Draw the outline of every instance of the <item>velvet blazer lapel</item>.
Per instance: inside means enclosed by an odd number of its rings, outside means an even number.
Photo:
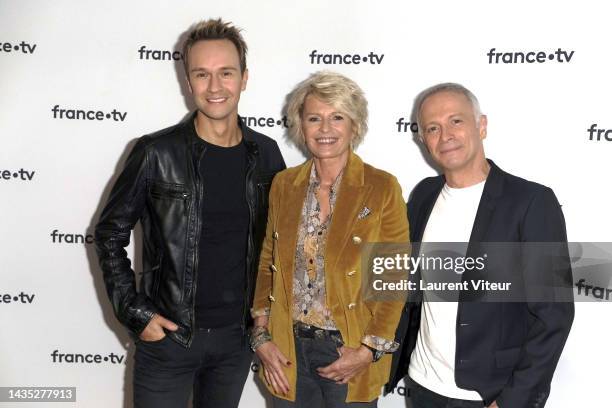
[[[331,221],[330,230],[327,239],[325,254],[325,261],[326,281],[329,275],[331,277],[336,265],[342,254],[345,246],[350,240],[350,233],[353,228],[353,224],[357,221],[359,211],[363,209],[366,200],[372,189],[372,186],[364,183],[364,163],[357,155],[351,152],[340,185]]]
[[[333,271],[342,253],[343,248],[350,240],[350,232],[358,214],[372,189],[371,185],[364,184],[364,163],[357,155],[351,152],[340,185],[333,213],[325,251],[325,271]],[[277,231],[279,238],[279,255],[283,273],[283,281],[288,302],[291,303],[293,288],[293,277],[295,265],[295,252],[297,248],[298,229],[300,224],[302,210],[306,196],[313,160],[311,159],[300,166],[293,180],[288,180],[283,186],[280,205]]]
[[[279,244],[279,252],[280,264],[282,268],[283,282],[288,303],[287,307],[291,307],[293,288],[293,278],[295,263],[295,254],[297,245],[298,231],[301,219],[301,214],[306,196],[312,164],[314,160],[310,159],[300,166],[293,180],[289,180],[282,185],[283,189],[278,214],[277,229]]]

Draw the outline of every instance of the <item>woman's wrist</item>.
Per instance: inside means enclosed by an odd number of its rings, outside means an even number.
[[[250,341],[250,345],[251,349],[255,352],[258,347],[267,342],[273,340],[267,328],[267,325],[255,325],[251,332]]]
[[[255,317],[254,317],[253,321],[254,325],[254,329],[256,327],[262,326],[267,327],[269,318],[268,319],[268,315],[259,315]]]

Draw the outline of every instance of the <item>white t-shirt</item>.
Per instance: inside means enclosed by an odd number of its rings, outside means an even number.
[[[447,397],[466,400],[483,400],[476,391],[461,389],[455,384],[456,323],[458,306],[458,302],[427,302],[427,292],[424,292],[420,325],[415,348],[411,356],[409,368],[409,376],[419,384],[434,392]],[[422,242],[468,242],[470,237],[485,182],[486,181],[464,188],[452,188],[445,184],[436,201],[424,231]]]

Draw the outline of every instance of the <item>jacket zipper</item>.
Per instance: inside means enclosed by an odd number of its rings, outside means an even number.
[[[245,191],[247,204],[249,208],[249,226],[247,246],[246,267],[246,294],[243,306],[243,320],[241,324],[244,333],[247,329],[246,324],[248,320],[247,314],[249,307],[249,300],[251,296],[252,285],[251,280],[251,276],[253,252],[253,225],[255,217],[254,205],[255,195],[255,189],[253,183],[253,174],[256,164],[256,160],[257,150],[248,150],[248,166],[246,174],[246,178]]]
[[[183,201],[184,205],[184,215],[187,216],[188,216],[189,212],[188,204],[189,194],[187,193],[183,193],[182,196]]]
[[[199,250],[199,244],[201,225],[201,209],[203,197],[203,187],[201,183],[200,167],[200,163],[207,149],[204,147],[202,152],[196,162],[196,167],[194,170],[193,174],[195,181],[196,193],[198,198],[197,202],[197,206],[195,206],[196,213],[194,217],[196,221],[195,231],[194,229],[195,239],[193,253],[193,260],[192,264],[193,270],[193,287],[191,303],[191,332],[188,341],[188,346],[191,346],[193,340],[195,328],[195,305],[198,277]],[[183,284],[183,293],[185,289]]]

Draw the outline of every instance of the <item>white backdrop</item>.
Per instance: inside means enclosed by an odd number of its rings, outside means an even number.
[[[502,169],[552,187],[563,205],[570,241],[611,241],[612,219],[610,212],[609,166],[612,143],[598,129],[611,129],[610,105],[612,55],[609,51],[609,14],[604,3],[582,1],[569,7],[560,2],[514,2],[501,5],[487,1],[370,2],[350,0],[294,2],[202,1],[0,1],[0,386],[77,386],[77,407],[130,407],[133,348],[125,331],[115,320],[105,294],[93,247],[87,242],[110,187],[136,137],[176,123],[192,109],[186,90],[180,61],[160,60],[162,52],[179,50],[182,36],[194,21],[219,16],[242,27],[250,50],[248,60],[250,79],[239,108],[242,116],[280,120],[284,98],[296,83],[318,69],[332,69],[348,75],[364,88],[370,105],[370,131],[358,152],[369,163],[397,175],[406,198],[417,181],[436,172],[425,161],[412,133],[398,128],[398,120],[409,122],[413,98],[419,91],[437,82],[458,81],[474,91],[490,121],[485,151]],[[612,358],[607,347],[612,331],[608,303],[578,303],[573,329],[558,367],[547,407],[605,406]],[[277,140],[289,166],[305,160],[297,149],[286,142],[283,125],[255,128]],[[265,401],[255,379],[248,379],[240,407],[265,407]],[[507,63],[510,52],[541,52],[543,63]],[[359,64],[325,64],[325,54],[358,55],[369,58]],[[100,355],[98,363],[59,361],[58,354]],[[99,119],[73,119],[60,109],[101,111]],[[396,393],[381,400],[380,407],[405,407],[404,398]],[[381,63],[372,63],[371,53],[376,54]],[[595,125],[594,137],[590,140],[588,129]],[[19,407],[47,405],[23,403]]]

